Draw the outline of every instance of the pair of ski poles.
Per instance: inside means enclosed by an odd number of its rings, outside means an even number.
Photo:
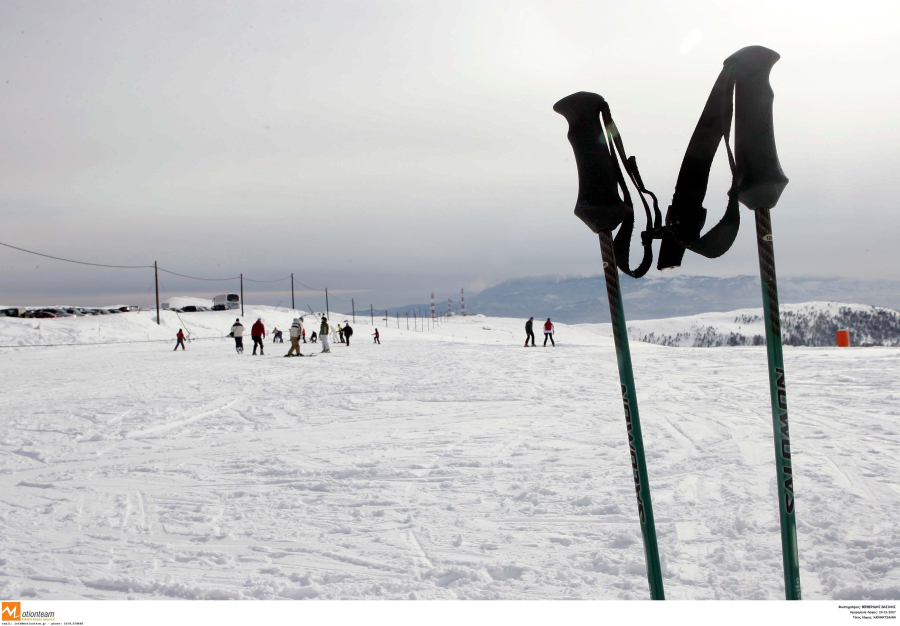
[[[674,213],[671,226],[667,220],[671,248],[680,223],[697,220],[694,244],[704,239],[703,245],[683,246],[713,259],[727,251],[736,236],[739,223],[737,200],[755,212],[757,239],[766,333],[769,382],[773,422],[786,600],[801,599],[789,427],[770,211],[787,182],[775,154],[772,121],[772,91],[768,84],[768,72],[779,56],[772,51],[754,45],[729,57],[692,139],[678,181],[687,170],[683,189],[700,192],[696,205],[702,213]],[[606,131],[618,147],[607,146],[597,113],[609,114],[604,100],[595,94],[580,92],[558,102],[553,109],[566,117],[579,175],[579,193],[575,212],[599,237],[625,416],[631,462],[651,598],[662,600],[665,596],[643,440],[612,230],[635,218],[622,175],[613,159],[617,148],[629,174],[641,192],[645,192],[634,159],[626,159],[617,130],[609,117]],[[734,178],[727,216],[702,239],[698,234],[706,213],[699,203],[705,194],[708,172],[719,138],[724,137]],[[732,90],[735,86],[734,66],[743,63],[742,83],[737,86],[741,104],[735,115],[747,131],[737,135],[737,165],[729,147]],[[645,264],[631,275],[642,276],[652,259],[645,256]],[[617,192],[620,185],[628,202],[623,202]],[[645,205],[650,231],[650,210]],[[673,257],[680,265],[680,253]],[[728,116],[727,125],[719,118]],[[658,218],[655,230],[661,231]],[[707,159],[705,175],[702,165]]]

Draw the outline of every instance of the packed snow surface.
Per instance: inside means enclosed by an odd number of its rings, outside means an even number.
[[[0,319],[0,344],[124,342],[116,345],[0,349],[0,520],[0,595],[6,598],[158,598],[259,599],[417,598],[596,599],[649,597],[612,340],[591,328],[556,324],[557,348],[523,348],[523,320],[461,317],[419,332],[375,319],[384,344],[374,346],[368,319],[357,324],[352,342],[312,358],[283,359],[287,344],[266,343],[266,356],[237,355],[227,334],[234,312],[164,313],[161,327],[148,312],[112,316],[35,320]],[[667,598],[779,599],[784,597],[765,348],[675,348],[632,342],[632,348]],[[900,352],[897,348],[785,348],[803,597],[900,599]],[[247,310],[246,329],[257,317],[286,330],[294,313],[260,307]],[[173,353],[175,330],[186,326],[195,338],[184,352]],[[305,344],[304,353],[318,353],[320,345]]]

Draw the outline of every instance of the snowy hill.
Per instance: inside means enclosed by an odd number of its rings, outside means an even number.
[[[307,359],[284,359],[285,346],[266,343],[266,356],[236,355],[227,333],[232,313],[164,314],[161,329],[148,314],[38,320],[0,319],[2,343],[35,345],[38,321],[45,340],[121,343],[67,347],[20,347],[0,350],[3,418],[0,422],[0,547],[5,598],[470,599],[647,598],[647,588],[613,342],[599,325],[557,325],[557,347],[523,349],[523,320],[477,316],[450,319],[426,331],[379,325],[383,345],[373,345],[368,324],[360,318],[353,343]],[[667,597],[674,599],[775,599],[784,598],[765,348],[677,349],[635,342],[631,343]],[[786,351],[803,593],[806,599],[900,599],[900,436],[897,425],[900,390],[900,348],[814,349],[796,346]],[[286,324],[295,313],[255,306],[244,321],[263,316],[269,329]],[[174,332],[182,323],[200,338],[174,354]],[[718,328],[759,324],[749,311],[723,317]]]
[[[426,331],[379,325],[383,345],[372,344],[371,328],[360,318],[352,344],[312,358],[284,359],[285,346],[266,343],[266,356],[237,355],[227,333],[231,312],[164,315],[162,329],[146,314],[38,320],[0,320],[1,343],[34,344],[38,330],[52,341],[116,340],[119,344],[64,347],[18,347],[0,350],[3,418],[0,422],[0,544],[3,597],[42,599],[347,599],[645,599],[648,595],[613,342],[599,325],[557,325],[557,347],[523,349],[523,320],[477,316],[450,319]],[[677,349],[633,341],[632,350],[666,592],[671,599],[775,599],[784,598],[765,348]],[[803,598],[900,600],[900,428],[900,348],[833,349],[794,347],[786,350]],[[295,313],[255,306],[244,321],[263,316],[269,329],[285,324]],[[181,322],[199,339],[174,354],[174,333]]]
[[[836,331],[840,329],[850,330],[851,346],[900,346],[900,311],[864,305],[827,302],[809,302],[811,303],[781,305],[782,338],[784,345],[828,347],[836,345]],[[765,330],[761,307],[721,313],[708,313],[692,316],[653,320],[629,321],[628,327],[630,339],[661,345],[689,347],[765,346]],[[607,324],[602,331],[608,335],[612,331]]]

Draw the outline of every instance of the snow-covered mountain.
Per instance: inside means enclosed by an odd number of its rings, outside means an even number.
[[[602,276],[576,278],[554,277],[531,277],[509,280],[467,298],[467,311],[496,317],[542,318],[551,317],[556,321],[568,323],[609,322],[605,283]],[[714,311],[730,311],[761,306],[761,290],[758,276],[741,276],[726,278],[698,276],[655,276],[636,280],[621,274],[620,279],[628,321],[645,320],[694,315]],[[861,281],[837,278],[779,277],[779,298],[781,303],[826,302],[850,302],[900,309],[900,281]]]
[[[866,305],[825,302],[808,302],[810,303],[781,305],[782,338],[785,345],[822,347],[836,345],[836,330],[850,330],[851,346],[900,346],[900,311]],[[628,327],[630,339],[661,345],[689,347],[754,346],[766,345],[762,308],[756,308],[720,313],[708,313],[692,316],[630,322]]]

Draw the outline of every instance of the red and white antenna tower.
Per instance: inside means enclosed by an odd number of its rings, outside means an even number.
[[[433,320],[435,317],[435,297],[434,292],[431,292],[431,314]]]
[[[465,310],[465,309],[464,288],[461,288],[461,315],[464,316],[466,315]]]

